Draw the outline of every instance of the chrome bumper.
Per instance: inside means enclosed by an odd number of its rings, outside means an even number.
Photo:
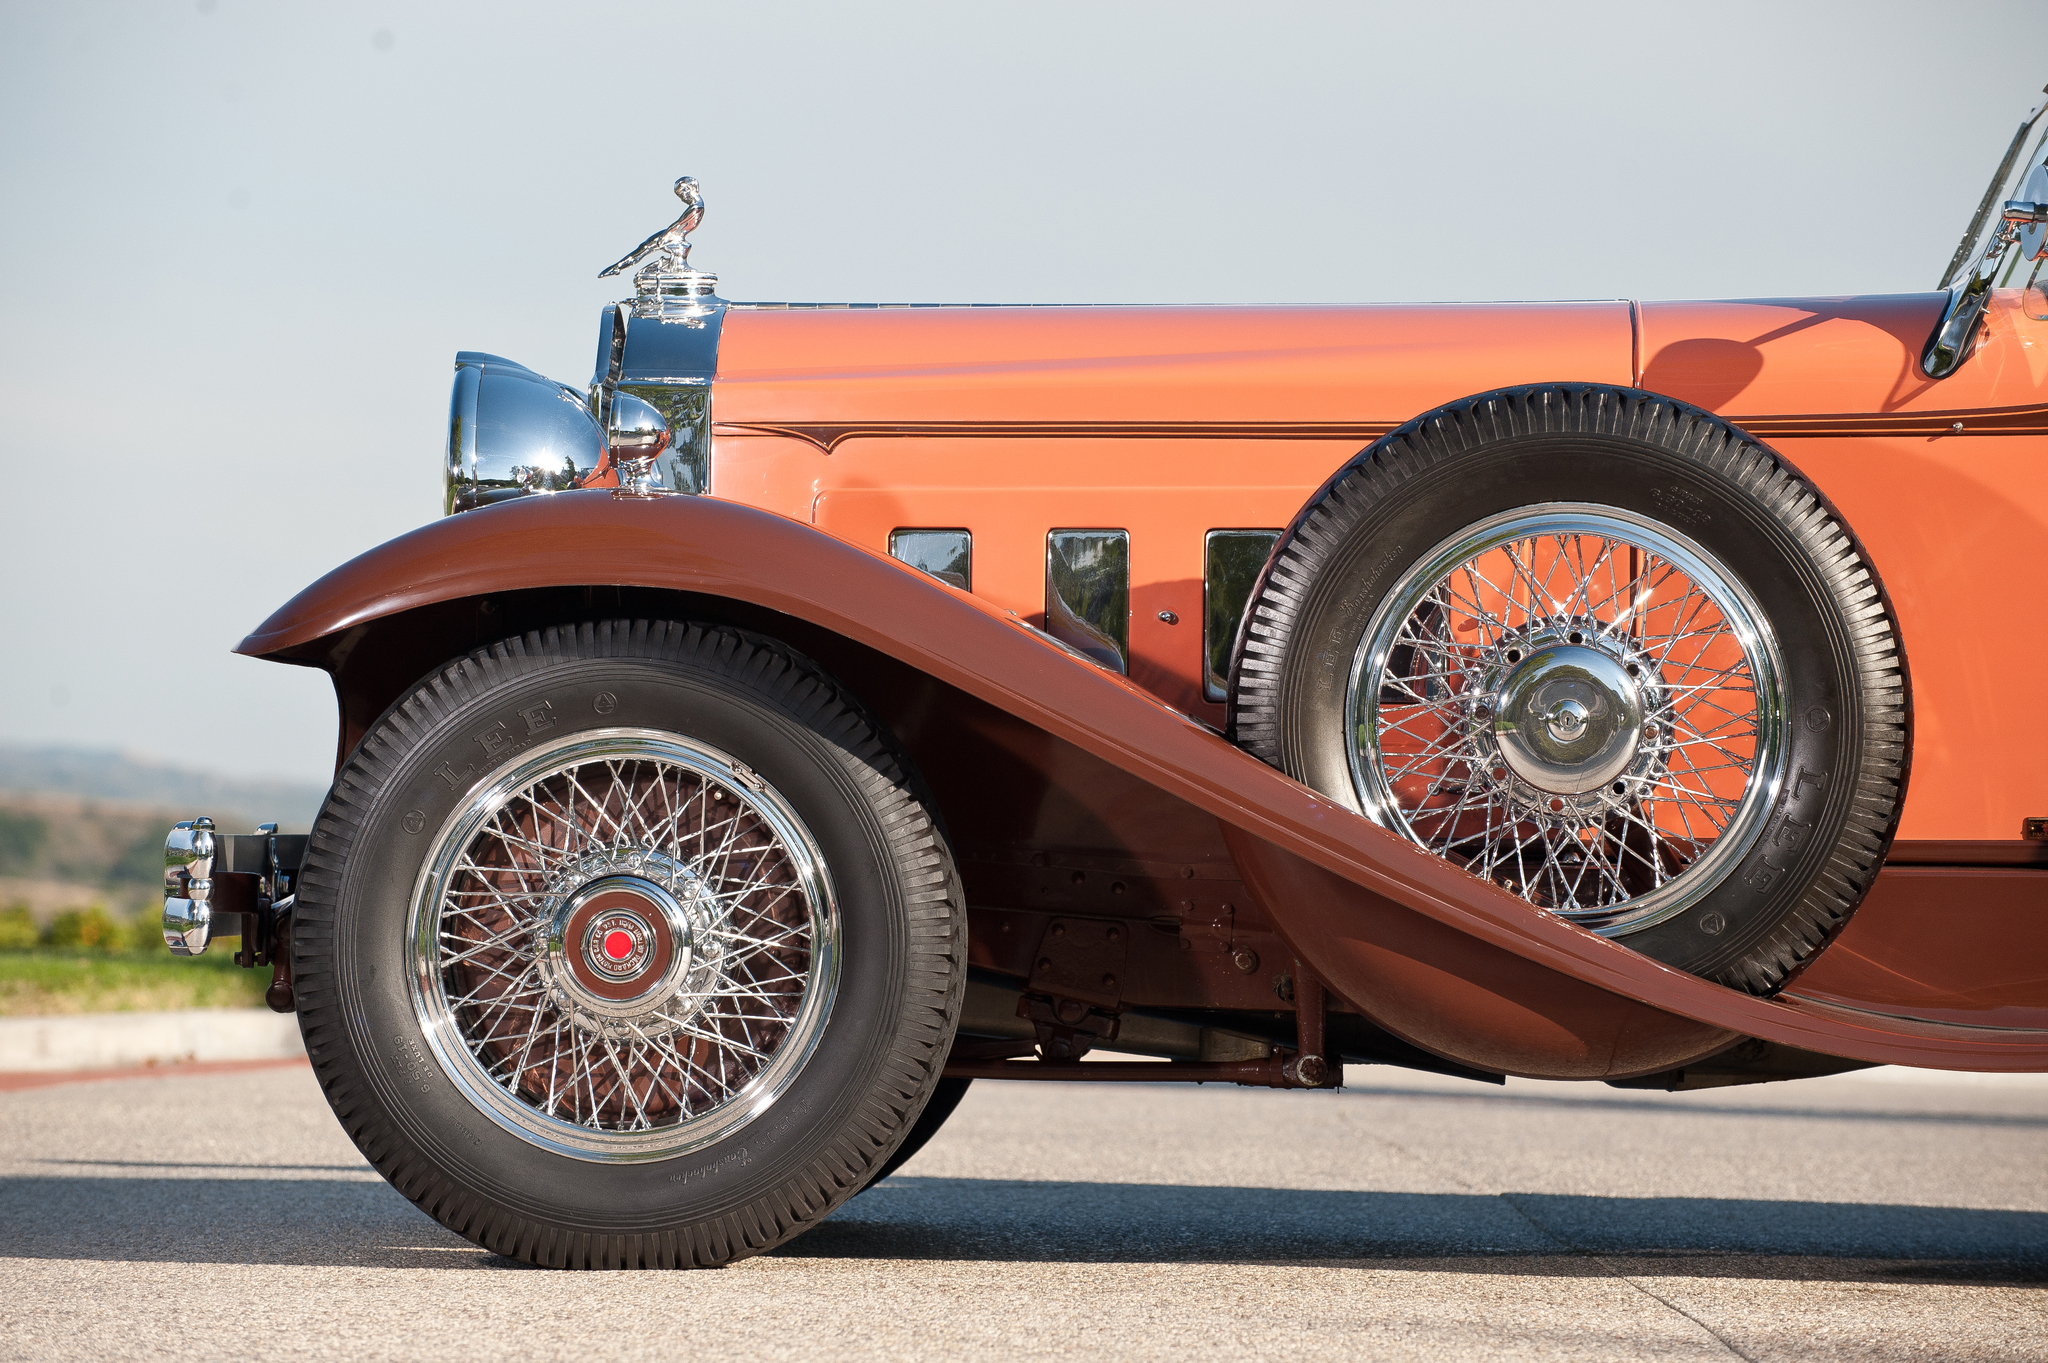
[[[270,964],[293,899],[293,890],[308,839],[303,835],[280,835],[270,823],[247,835],[219,834],[210,818],[200,817],[178,823],[167,836],[165,851],[163,928],[166,945],[174,955],[193,958],[204,953],[215,935],[241,937],[235,963],[247,966]]]

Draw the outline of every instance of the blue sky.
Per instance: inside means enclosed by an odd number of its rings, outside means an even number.
[[[1735,296],[1905,291],[1932,287],[2013,127],[2048,77],[2048,5],[1978,4],[1968,14],[1924,4],[1323,5],[276,5],[183,0],[159,4],[0,4],[0,469],[5,475],[0,740],[128,749],[238,775],[324,780],[332,762],[333,702],[322,675],[230,657],[239,637],[318,573],[434,515],[451,352],[486,348],[578,384],[588,378],[597,309],[617,292],[596,270],[674,215],[673,177],[698,175],[711,205],[694,254],[730,298],[1177,302]]]

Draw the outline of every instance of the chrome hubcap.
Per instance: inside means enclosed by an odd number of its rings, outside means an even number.
[[[1522,508],[1473,525],[1429,552],[1398,581],[1366,629],[1349,680],[1353,782],[1363,813],[1427,849],[1573,921],[1610,936],[1641,930],[1696,903],[1754,846],[1784,767],[1781,665],[1765,619],[1736,577],[1698,546],[1668,527],[1614,507],[1555,503]]]
[[[776,1102],[813,1051],[827,1020],[837,984],[837,911],[825,865],[793,808],[773,787],[716,750],[670,734],[610,729],[534,749],[467,797],[441,829],[415,895],[410,931],[413,1005],[440,1066],[478,1108],[523,1139],[560,1153],[596,1160],[655,1160],[687,1152],[736,1130]]]
[[[1582,645],[1561,644],[1534,650],[1503,679],[1494,709],[1493,736],[1505,765],[1535,789],[1556,794],[1579,794],[1607,785],[1636,762],[1642,737],[1643,701],[1640,689],[1616,653]]]
[[[540,909],[545,916],[533,949],[539,978],[553,1004],[572,1026],[621,1038],[672,1034],[700,1009],[717,976],[716,902],[701,876],[673,858],[643,847],[602,850],[573,864],[556,877]]]

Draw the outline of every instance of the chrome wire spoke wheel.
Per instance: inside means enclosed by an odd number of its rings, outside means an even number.
[[[1364,813],[1426,849],[1588,929],[1616,937],[1665,921],[1709,893],[1757,841],[1783,774],[1786,744],[1780,725],[1783,665],[1765,617],[1736,577],[1704,549],[1666,526],[1618,507],[1551,502],[1517,509],[1468,527],[1436,547],[1397,581],[1366,628],[1351,669],[1346,701],[1353,782]]]
[[[800,1070],[826,1027],[837,983],[838,914],[823,858],[789,802],[751,770],[716,750],[668,732],[595,730],[537,748],[468,795],[441,827],[421,873],[407,928],[413,1008],[439,1064],[475,1105],[503,1127],[543,1148],[593,1161],[636,1161],[676,1156],[730,1134],[772,1105]]]

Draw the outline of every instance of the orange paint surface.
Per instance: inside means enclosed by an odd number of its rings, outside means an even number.
[[[816,525],[866,548],[885,548],[891,529],[917,526],[966,528],[974,532],[974,594],[1042,627],[1045,607],[1046,535],[1050,529],[1125,529],[1131,535],[1130,677],[1176,708],[1220,724],[1223,706],[1201,700],[1203,533],[1207,528],[1280,528],[1290,519],[1303,498],[1301,487],[1120,487],[1096,485],[1018,489],[909,486],[884,489],[828,489],[817,494]],[[1241,519],[1229,526],[1211,526],[1207,522],[1226,505]],[[1158,618],[1160,611],[1173,612],[1178,622],[1170,625]]]
[[[1989,434],[1974,413],[2048,406],[2048,322],[2027,316],[2018,291],[2000,291],[1967,361],[1949,378],[1929,381],[1919,370],[1919,354],[1939,315],[1939,296],[1721,303],[1653,303],[1642,306],[1644,388],[1707,406],[1742,425],[1765,427],[1772,418],[1967,412],[1962,433],[1778,435],[1771,442],[1830,497],[1870,553],[1898,610],[1916,702],[1914,758],[1900,839],[2017,839],[2023,816],[2048,813],[2048,728],[2015,720],[2048,677],[2048,633],[2033,627],[2048,548],[2048,433]]]
[[[1840,438],[1785,441],[1785,451],[1833,500],[1878,565],[1899,617],[1916,702],[1913,764],[1900,839],[2017,839],[2023,817],[2048,813],[2048,727],[2031,719],[2048,676],[2048,636],[2038,598],[2048,570],[2048,437],[2012,436],[1979,438]]]
[[[1741,425],[1761,418],[1797,416],[1875,416],[2048,405],[2048,352],[2037,343],[2048,339],[2048,328],[2024,316],[2016,290],[1996,294],[1970,357],[1947,379],[1931,380],[1920,371],[1920,355],[1941,316],[1944,295],[1926,294],[1776,301],[1646,303],[1640,306],[1642,388],[1710,409]]]
[[[1278,529],[1372,434],[1330,439],[925,436],[845,439],[828,453],[807,439],[734,430],[747,424],[988,422],[1221,424],[1352,422],[1391,425],[1474,390],[1572,375],[1627,383],[1632,331],[1626,303],[1328,307],[736,310],[726,315],[714,401],[713,494],[801,519],[865,547],[885,552],[891,530],[926,526],[973,531],[975,594],[1027,619],[1043,622],[1046,534],[1060,528],[1117,528],[1131,532],[1131,676],[1171,704],[1218,724],[1224,707],[1201,698],[1203,536],[1208,529]]]
[[[723,323],[714,409],[715,422],[954,421],[1400,421],[1470,393],[1513,384],[1568,379],[1629,383],[1633,326],[1627,303],[1164,308],[1088,307],[728,311]]]
[[[1749,424],[1818,483],[1865,543],[1898,609],[1915,687],[1917,746],[1902,839],[2014,840],[2022,816],[2048,812],[2048,726],[2011,723],[2017,678],[2048,677],[2048,633],[2018,624],[2039,612],[2013,593],[2038,580],[2048,543],[2048,414],[2048,338],[2048,323],[2028,317],[2016,292],[1997,295],[1971,357],[1945,381],[1921,376],[1917,359],[1940,313],[1940,295],[1689,303],[1627,303],[1188,308],[735,309],[726,316],[714,397],[713,495],[774,511],[881,552],[896,528],[966,528],[974,534],[974,594],[1027,620],[1043,620],[1046,533],[1064,527],[1131,532],[1131,676],[1170,704],[1215,724],[1223,708],[1201,698],[1203,534],[1210,529],[1281,528],[1332,472],[1378,433],[1450,400],[1513,384],[1565,380],[1641,385]],[[1351,422],[1351,435],[1284,428]],[[1952,413],[1965,413],[1965,434],[1946,431]]]

